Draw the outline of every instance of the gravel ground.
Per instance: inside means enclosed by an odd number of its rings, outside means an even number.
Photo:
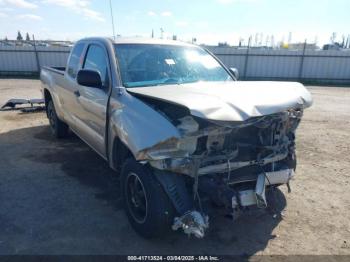
[[[253,212],[242,216],[234,223],[227,218],[212,215],[210,228],[205,238],[200,240],[187,237],[181,233],[174,232],[160,240],[143,240],[131,228],[122,209],[118,189],[118,181],[115,174],[102,159],[75,136],[59,141],[54,140],[50,134],[47,120],[44,113],[22,113],[18,111],[0,111],[0,254],[213,254],[237,254],[241,255],[268,254],[288,255],[293,254],[350,254],[350,133],[350,89],[333,87],[309,87],[314,97],[314,106],[306,111],[297,135],[298,166],[296,178],[291,183],[292,193],[288,194],[286,188],[282,187],[277,193],[280,200],[275,210],[283,210],[283,216],[274,216],[272,210]],[[36,80],[8,80],[0,80],[0,106],[10,98],[40,98],[40,82]]]

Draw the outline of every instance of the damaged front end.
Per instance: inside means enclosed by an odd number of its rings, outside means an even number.
[[[182,139],[170,139],[143,151],[140,154],[149,159],[149,163],[155,168],[188,175],[193,177],[206,175],[227,173],[230,174],[236,170],[246,167],[255,166],[264,167],[270,163],[273,171],[275,170],[275,165],[281,161],[290,158],[294,155],[294,147],[295,131],[298,125],[302,115],[302,109],[298,110],[292,110],[272,115],[254,118],[242,123],[234,123],[229,126],[228,123],[214,123],[200,119],[195,119],[189,116],[179,119],[180,123],[178,127],[182,135]],[[199,160],[198,171],[194,168]],[[201,126],[195,121],[202,122]]]
[[[172,227],[175,231],[181,227],[186,234],[203,237],[205,229],[209,226],[209,219],[201,205],[202,199],[207,199],[219,206],[226,208],[229,213],[233,213],[243,208],[254,205],[260,208],[265,208],[267,204],[265,193],[266,187],[288,184],[293,175],[296,166],[295,151],[295,132],[303,113],[303,108],[287,110],[279,113],[259,117],[255,117],[243,122],[227,122],[211,121],[188,115],[175,119],[170,119],[178,129],[181,134],[181,139],[172,138],[140,152],[139,157],[145,159],[156,171],[157,177],[162,183],[173,202],[182,197],[187,201],[186,208],[176,208],[180,216],[176,218]],[[175,175],[183,174],[184,185],[187,189],[185,198],[178,193],[174,194],[167,189],[169,184],[164,179],[164,173]]]
[[[289,181],[293,177],[296,166],[295,143],[295,132],[301,120],[304,109],[312,104],[312,97],[300,83],[284,83],[279,90],[278,83],[265,83],[272,87],[263,93],[257,87],[255,82],[235,85],[218,85],[215,94],[211,88],[194,85],[175,87],[159,87],[132,89],[130,92],[169,121],[178,131],[178,136],[170,136],[166,139],[137,152],[136,159],[152,167],[155,175],[171,200],[179,216],[175,219],[172,229],[182,229],[187,234],[203,238],[205,229],[209,228],[209,218],[204,203],[212,203],[222,208],[226,213],[236,217],[240,210],[244,210],[251,206],[265,209],[268,205],[266,195],[266,190],[286,183],[289,188]],[[190,97],[202,97],[205,101],[191,101]],[[181,89],[181,96],[179,93],[177,88]]]

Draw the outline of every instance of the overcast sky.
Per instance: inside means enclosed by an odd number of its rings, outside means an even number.
[[[189,40],[193,37],[197,38],[198,43],[215,44],[219,41],[237,45],[239,37],[247,40],[250,34],[255,42],[255,35],[265,43],[267,38],[271,40],[270,36],[274,35],[275,42],[282,40],[288,41],[290,31],[292,36],[292,42],[304,41],[306,37],[310,43],[317,40],[318,44],[323,44],[328,41],[332,32],[337,32],[338,41],[344,35],[350,34],[350,0],[344,0],[186,0],[112,0],[112,2],[116,33],[125,36],[150,36],[153,28],[155,37],[160,37],[160,28],[164,29],[164,36],[177,35],[179,39]],[[91,35],[112,36],[112,30],[109,6],[109,0],[0,0],[0,39],[6,36],[10,39],[15,38],[19,29],[24,34],[28,32],[35,35],[37,39],[74,40]]]

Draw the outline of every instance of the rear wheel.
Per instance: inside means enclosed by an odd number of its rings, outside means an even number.
[[[47,105],[47,114],[49,121],[52,134],[57,138],[63,138],[67,136],[68,132],[68,125],[62,121],[57,117],[56,111],[52,100],[50,100]]]
[[[138,163],[133,159],[128,159],[123,166],[121,176],[121,186],[125,210],[131,225],[137,233],[146,238],[151,238],[158,237],[169,231],[173,222],[175,213],[174,208],[164,190],[157,180],[155,179],[151,169],[144,166]]]

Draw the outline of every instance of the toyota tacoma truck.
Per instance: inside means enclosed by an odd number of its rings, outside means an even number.
[[[158,237],[170,230],[182,229],[186,234],[202,238],[209,225],[209,209],[212,204],[225,214],[234,215],[248,208],[266,208],[269,204],[265,192],[284,184],[288,185],[296,169],[295,133],[303,114],[304,109],[312,105],[312,97],[303,85],[295,82],[237,81],[238,70],[226,68],[214,55],[201,47],[176,41],[137,38],[133,39],[86,38],[77,42],[70,53],[66,68],[45,67],[41,71],[41,80],[47,115],[53,135],[58,138],[65,137],[70,129],[100,155],[120,177],[120,188],[127,216],[134,230],[145,238]]]

